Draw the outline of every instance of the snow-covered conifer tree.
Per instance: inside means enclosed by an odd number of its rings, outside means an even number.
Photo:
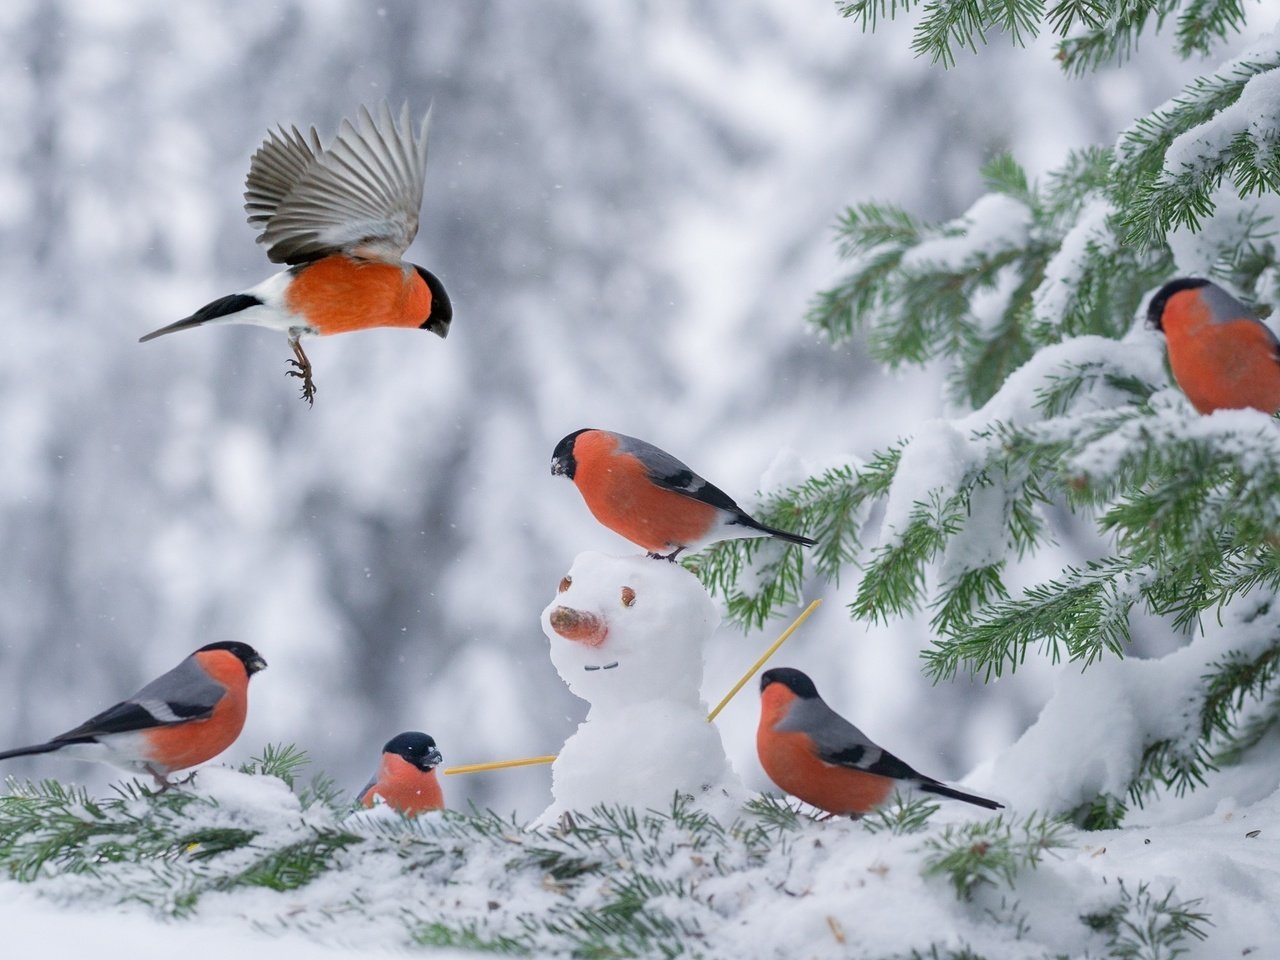
[[[862,335],[874,357],[890,367],[944,361],[955,418],[921,424],[913,436],[849,465],[823,471],[773,497],[764,518],[820,539],[813,552],[756,541],[721,542],[693,563],[741,623],[755,626],[797,599],[808,577],[839,578],[853,619],[877,622],[927,608],[934,634],[923,668],[940,683],[963,671],[990,680],[1018,669],[1029,656],[1075,661],[1089,669],[995,768],[1010,780],[1032,751],[1056,750],[1066,788],[1033,777],[1013,789],[1016,800],[1048,812],[1072,812],[1087,826],[1114,825],[1161,786],[1182,793],[1244,756],[1280,722],[1280,557],[1280,424],[1256,410],[1198,415],[1167,373],[1164,339],[1143,325],[1148,297],[1166,280],[1186,274],[1211,278],[1266,314],[1280,299],[1274,225],[1280,199],[1280,38],[1273,33],[1134,121],[1111,147],[1082,146],[1041,182],[1030,182],[1014,156],[996,155],[983,170],[989,192],[948,223],[922,222],[901,205],[859,202],[840,215],[836,233],[846,274],[815,298],[806,321],[836,344]],[[1239,3],[1015,1],[925,4],[912,47],[945,66],[998,31],[1019,42],[1050,28],[1064,69],[1075,74],[1128,55],[1144,29],[1190,57],[1244,25]],[[1010,587],[1018,562],[1058,535],[1091,525],[1101,546],[1099,555],[1032,586]],[[1157,662],[1114,664],[1125,654],[1138,617],[1159,617],[1168,631],[1185,635],[1185,646]],[[918,6],[908,0],[858,0],[840,6],[866,28]],[[1098,758],[1089,727],[1097,725],[1115,755]]]

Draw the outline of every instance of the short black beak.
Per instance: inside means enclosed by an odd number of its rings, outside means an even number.
[[[268,665],[264,658],[257,654],[249,660],[247,665],[248,671],[250,675],[265,669]]]
[[[551,463],[551,475],[555,476],[560,475],[565,475],[566,471],[564,461],[559,458],[554,458]]]

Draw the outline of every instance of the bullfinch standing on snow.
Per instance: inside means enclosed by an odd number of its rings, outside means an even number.
[[[257,241],[266,245],[269,260],[289,267],[250,289],[215,300],[185,318],[141,337],[141,341],[208,324],[241,323],[258,325],[286,332],[295,355],[289,375],[302,379],[302,397],[311,404],[315,393],[311,365],[299,343],[302,335],[328,335],[379,327],[419,328],[446,337],[452,318],[451,303],[439,279],[423,267],[400,260],[417,233],[427,158],[429,110],[416,137],[413,132],[406,103],[396,124],[385,101],[375,118],[362,106],[356,127],[344,119],[334,142],[325,150],[313,126],[308,140],[297,129],[272,131],[253,156],[246,181],[245,206],[251,227],[262,229]]]
[[[0,752],[0,760],[18,756],[60,752],[73,757],[104,762],[134,772],[151,774],[162,787],[172,787],[167,774],[206,762],[230,746],[240,734],[246,718],[248,679],[268,664],[248,643],[218,642],[201,647],[173,669],[149,683],[131,697],[103,711],[77,727],[40,744]]]
[[[1273,415],[1280,409],[1280,344],[1270,329],[1239,301],[1207,279],[1181,278],[1169,282],[1154,295],[1148,309],[1148,325],[1165,333],[1170,366],[1177,383],[1199,413],[1208,414],[1216,410],[1251,408]]]
[[[919,790],[963,801],[992,810],[1003,808],[997,802],[953,789],[920,773],[880,747],[821,700],[810,677],[796,669],[778,668],[766,671],[761,678],[761,716],[757,734],[757,752],[764,771],[780,789],[813,806],[833,814],[860,817],[886,801],[900,784],[908,784]]]
[[[445,805],[441,788],[437,779],[436,768],[443,760],[432,736],[419,732],[407,732],[397,735],[385,744],[378,769],[367,785],[360,791],[359,802],[365,807],[373,807],[379,799],[406,816],[413,816],[426,811],[443,809]]]
[[[699,476],[678,459],[645,441],[612,432],[583,428],[561,439],[553,453],[551,473],[573,480],[590,511],[601,524],[648,551],[650,556],[674,561],[683,550],[695,551],[708,543],[728,539],[770,537],[809,547],[815,540],[760,524],[744,512],[728,495]]]

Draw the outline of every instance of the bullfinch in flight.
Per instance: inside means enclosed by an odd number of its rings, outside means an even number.
[[[104,762],[134,772],[151,774],[162,787],[172,786],[167,774],[206,762],[230,746],[240,734],[246,718],[248,679],[268,664],[248,643],[218,642],[201,647],[173,669],[149,683],[131,697],[98,714],[77,727],[40,744],[0,752],[0,760],[19,756],[58,752],[74,757]]]
[[[801,545],[813,545],[815,540],[757,523],[728,496],[676,458],[643,440],[602,430],[586,428],[563,437],[553,452],[551,473],[573,480],[592,514],[604,526],[645,549],[653,557],[674,561],[683,550],[695,551],[708,543],[728,539],[770,537]]]
[[[208,324],[241,323],[258,325],[286,332],[294,353],[289,374],[302,380],[302,397],[311,404],[315,391],[311,365],[299,341],[303,335],[328,335],[379,327],[419,328],[446,337],[452,318],[451,303],[439,279],[423,267],[400,260],[417,233],[427,158],[429,109],[415,137],[406,103],[396,123],[384,101],[376,118],[362,106],[355,126],[345,119],[333,144],[323,149],[314,126],[307,139],[297,129],[272,131],[253,156],[246,181],[245,210],[270,260],[289,267],[250,289],[214,300],[189,316],[143,336],[141,341]]]
[[[899,785],[907,784],[919,790],[967,802],[988,809],[1001,809],[1003,804],[954,789],[921,774],[879,746],[822,701],[810,677],[790,667],[767,670],[761,677],[761,715],[757,735],[757,750],[762,767],[773,782],[785,792],[831,814],[860,817],[885,802]]]
[[[405,732],[396,736],[385,744],[378,769],[367,785],[360,791],[359,802],[365,807],[372,807],[380,800],[407,817],[427,811],[443,809],[445,805],[441,788],[437,778],[436,769],[443,759],[432,737],[422,732]]]
[[[1280,408],[1280,344],[1270,329],[1248,308],[1217,285],[1203,278],[1180,278],[1167,283],[1153,296],[1148,309],[1148,325],[1165,333],[1170,366],[1177,383],[1199,413],[1207,414],[1219,409],[1253,408],[1273,416]]]

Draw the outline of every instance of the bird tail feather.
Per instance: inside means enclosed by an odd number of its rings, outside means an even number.
[[[804,546],[814,546],[817,541],[803,536],[759,523],[745,514],[735,519],[737,523],[773,537],[791,543]]]
[[[943,784],[925,781],[918,784],[920,790],[973,804],[991,810],[1003,809],[1005,805],[982,797],[956,790]]]
[[[6,751],[0,751],[0,760],[30,755],[34,755],[53,752],[67,745],[62,742],[53,741],[40,744],[17,748]]]
[[[212,320],[238,313],[251,307],[262,305],[263,301],[256,297],[248,294],[233,294],[215,300],[201,308],[190,316],[153,331],[141,337],[139,342],[146,342],[161,336],[202,325]]]

